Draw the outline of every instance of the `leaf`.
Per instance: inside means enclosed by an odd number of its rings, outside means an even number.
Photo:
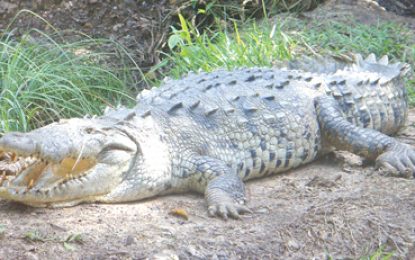
[[[174,34],[170,36],[168,40],[168,45],[171,51],[172,50],[173,50],[176,46],[180,44],[181,45],[183,45],[183,42],[181,37],[178,34]]]
[[[25,239],[29,241],[36,242],[44,242],[46,241],[45,238],[43,238],[39,232],[40,231],[35,230],[34,231],[30,231],[28,232],[24,235],[24,239]]]
[[[63,247],[64,245],[65,250],[71,251],[75,251],[75,247],[69,243],[65,242],[63,242]]]
[[[188,220],[189,218],[189,216],[186,210],[181,208],[175,208],[170,211],[170,214],[174,216],[184,218],[182,219]]]
[[[186,40],[188,45],[192,45],[193,44],[192,42],[189,28],[188,28],[186,19],[179,13],[178,17],[179,15],[180,24],[182,28],[182,32],[184,33],[184,37]]]
[[[83,239],[81,235],[82,234],[73,234],[69,235],[65,240],[64,243],[73,243],[75,242],[80,244],[83,243]]]

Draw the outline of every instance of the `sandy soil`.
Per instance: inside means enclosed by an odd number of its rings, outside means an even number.
[[[293,259],[326,259],[329,255],[333,259],[354,259],[372,254],[381,247],[384,252],[392,252],[398,258],[415,260],[415,181],[383,176],[357,157],[346,153],[337,153],[301,168],[279,175],[247,183],[249,199],[248,205],[255,212],[238,220],[224,221],[207,216],[205,203],[201,195],[193,194],[172,195],[135,203],[114,205],[92,204],[60,209],[36,209],[0,200],[0,259]],[[359,22],[374,23],[381,19],[387,19],[405,23],[415,29],[414,19],[390,14],[365,1],[344,0],[340,1],[330,1],[313,12],[304,15],[311,19],[348,19],[346,15],[353,15]],[[400,138],[404,141],[415,145],[415,111],[411,111],[408,128],[401,133]],[[185,210],[187,219],[171,213]],[[97,4],[90,0],[81,3]]]

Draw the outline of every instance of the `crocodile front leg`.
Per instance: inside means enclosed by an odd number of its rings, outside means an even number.
[[[210,216],[218,216],[226,219],[229,217],[237,219],[240,218],[240,214],[252,212],[244,205],[245,199],[245,189],[244,184],[234,169],[230,167],[223,161],[207,156],[194,156],[191,160],[196,170],[196,178],[204,181],[199,181],[200,184],[205,183],[200,189],[204,190],[205,197],[208,205],[208,212]]]
[[[364,157],[370,160],[376,160],[376,167],[384,169],[389,173],[401,177],[415,177],[415,149],[409,145],[399,142],[393,138],[372,129],[362,128],[354,125],[346,120],[341,109],[336,101],[332,97],[326,96],[320,96],[315,99],[315,104],[319,122],[322,132],[323,138],[337,149],[349,151]]]

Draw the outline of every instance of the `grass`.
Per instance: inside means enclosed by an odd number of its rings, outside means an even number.
[[[333,23],[329,24],[325,23],[315,25],[311,28],[302,23],[300,28],[306,28],[301,32],[303,45],[307,44],[307,48],[312,48],[314,52],[318,52],[321,54],[327,53],[329,54],[333,53],[338,54],[352,52],[358,52],[364,54],[374,53],[378,56],[387,55],[394,60],[398,60],[413,63],[415,59],[415,54],[413,51],[415,47],[415,40],[412,36],[409,30],[402,26],[394,23],[384,22],[372,26],[356,23],[350,25],[342,23]]]
[[[386,22],[372,26],[356,23],[349,24],[332,22],[308,24],[300,20],[288,17],[282,19],[268,20],[262,23],[254,22],[241,26],[233,22],[233,28],[220,27],[216,32],[200,32],[182,17],[180,17],[181,29],[173,28],[173,32],[168,41],[170,52],[166,53],[164,61],[153,69],[157,70],[161,67],[168,68],[165,75],[176,78],[188,72],[201,70],[210,71],[220,68],[230,69],[243,66],[271,66],[277,61],[283,61],[292,59],[301,55],[312,55],[316,53],[326,55],[332,55],[347,54],[352,52],[367,55],[374,52],[378,57],[386,54],[394,61],[402,61],[415,64],[415,40],[408,29],[400,25]],[[410,80],[407,85],[409,90],[411,104],[415,105],[415,82]],[[238,27],[244,27],[243,31]]]
[[[131,99],[126,86],[130,80],[128,74],[124,71],[119,71],[106,67],[103,60],[116,55],[112,53],[96,52],[90,50],[97,49],[102,44],[108,44],[108,41],[85,38],[75,42],[69,43],[63,42],[59,43],[49,36],[39,31],[32,30],[17,41],[5,34],[0,40],[0,133],[18,130],[25,131],[54,121],[59,118],[81,116],[88,114],[99,114],[105,105],[112,106],[121,102],[128,103]],[[36,40],[31,36],[36,34]]]
[[[388,252],[383,245],[374,252],[369,255],[370,256],[361,257],[360,260],[388,260],[392,259],[395,255],[395,253],[394,251]]]
[[[205,71],[210,71],[220,68],[225,68],[230,69],[243,66],[271,66],[273,61],[278,60],[287,60],[292,58],[292,50],[296,44],[295,41],[279,28],[275,27],[270,27],[264,28],[253,23],[251,28],[240,33],[237,23],[234,23],[233,31],[229,32],[225,27],[218,30],[220,31],[209,33],[201,33],[181,17],[182,30],[173,29],[173,33],[168,40],[168,44],[170,48],[171,53],[165,53],[165,58],[159,66],[166,66],[170,68],[167,76],[178,77],[189,71],[197,71],[201,69]]]
[[[74,117],[81,117],[87,114],[93,115],[100,114],[105,106],[115,106],[121,103],[126,104],[133,104],[133,100],[130,86],[137,85],[132,74],[134,70],[139,70],[138,66],[132,67],[124,64],[135,64],[123,47],[114,41],[103,39],[94,39],[79,33],[70,33],[73,37],[71,42],[66,41],[58,30],[38,15],[28,10],[22,10],[15,17],[0,37],[0,134],[11,131],[26,131],[44,125],[61,118]],[[55,34],[48,34],[36,29],[28,30],[24,35],[17,38],[13,36],[13,32],[10,28],[13,24],[14,20],[22,14],[32,15],[54,30]],[[117,67],[110,64],[112,60],[117,60]]]

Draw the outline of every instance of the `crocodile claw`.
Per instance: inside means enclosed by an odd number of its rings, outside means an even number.
[[[230,196],[224,191],[220,189],[211,190],[211,196],[208,197],[208,212],[209,216],[213,217],[218,216],[226,220],[230,217],[234,219],[240,219],[240,214],[251,213],[253,212],[246,206],[242,202],[238,202]]]
[[[233,204],[221,203],[223,204],[218,204],[209,206],[208,211],[209,216],[213,217],[218,216],[226,220],[230,217],[234,219],[239,219],[241,218],[240,214],[244,214],[247,213],[249,214],[253,212],[247,207],[245,205]]]
[[[395,143],[385,152],[378,157],[376,161],[376,167],[380,169],[387,174],[395,176],[407,178],[411,178],[415,177],[415,148],[409,145],[400,143]]]

